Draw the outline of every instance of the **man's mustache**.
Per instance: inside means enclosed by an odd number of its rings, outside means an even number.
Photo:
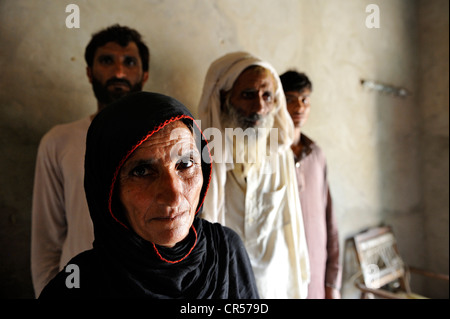
[[[260,121],[263,117],[262,115],[255,113],[247,116],[243,116],[243,120],[247,122],[255,122]]]
[[[106,81],[106,86],[109,86],[115,84],[124,84],[130,88],[131,88],[132,85],[131,84],[128,80],[124,79],[114,78],[112,78]]]

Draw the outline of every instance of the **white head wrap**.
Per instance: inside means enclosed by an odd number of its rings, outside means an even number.
[[[275,79],[277,88],[275,93],[276,109],[274,128],[277,128],[279,136],[278,142],[281,147],[287,148],[292,144],[294,136],[294,127],[290,116],[286,107],[286,103],[281,82],[278,74],[274,68],[268,63],[246,52],[235,52],[227,54],[213,62],[208,70],[205,80],[198,110],[199,117],[202,121],[202,128],[215,127],[221,131],[225,130],[222,126],[221,107],[221,98],[220,100],[221,91],[227,91],[231,89],[235,81],[244,70],[250,66],[256,65],[261,66],[270,71]]]

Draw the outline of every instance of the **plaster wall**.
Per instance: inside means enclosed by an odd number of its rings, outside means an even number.
[[[136,0],[58,1],[0,0],[0,296],[6,298],[33,298],[30,271],[30,247],[31,201],[36,153],[40,137],[55,124],[73,121],[96,111],[96,102],[87,78],[83,53],[92,33],[115,23],[133,27],[142,34],[151,51],[150,77],[144,89],[174,96],[196,113],[205,74],[211,62],[229,51],[246,50],[269,61],[281,73],[291,68],[306,72],[314,84],[311,115],[304,132],[320,144],[327,157],[330,185],[339,224],[342,253],[345,262],[345,240],[362,229],[382,223],[392,224],[406,262],[448,273],[448,185],[448,1],[370,0]],[[361,78],[407,88],[413,95],[403,98],[367,90],[360,85]],[[67,29],[65,8],[71,2],[80,7],[80,28]],[[367,4],[376,3],[380,9],[380,28],[366,28]],[[344,273],[343,298],[357,298],[350,280],[353,273]],[[448,299],[448,287],[428,287],[419,283],[420,290]]]

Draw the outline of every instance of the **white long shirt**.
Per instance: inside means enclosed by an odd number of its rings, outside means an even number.
[[[264,162],[260,168],[256,165],[249,166],[246,178],[242,172],[242,166],[236,164],[234,169],[227,171],[224,200],[226,207],[222,219],[210,213],[214,211],[214,196],[208,197],[208,193],[204,204],[203,217],[208,220],[221,223],[235,230],[242,238],[250,258],[261,298],[279,299],[306,298],[309,278],[309,264],[302,220],[302,214],[298,199],[298,191],[295,186],[295,175],[293,157],[287,152],[279,154],[276,167],[263,167],[270,165],[268,161]],[[275,169],[274,174],[260,174],[263,169]],[[284,180],[291,177],[292,181]]]
[[[44,135],[39,146],[36,163],[32,209],[31,265],[32,278],[36,297],[50,280],[63,268],[70,259],[79,253],[92,247],[94,237],[92,221],[90,217],[84,190],[84,162],[86,134],[90,124],[90,117],[85,118],[71,123],[58,125]]]

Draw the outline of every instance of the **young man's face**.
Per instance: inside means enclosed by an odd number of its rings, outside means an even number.
[[[95,53],[92,67],[87,67],[87,74],[89,79],[92,84],[97,100],[102,104],[108,104],[127,94],[132,92],[141,91],[144,84],[148,78],[148,72],[144,72],[142,68],[142,62],[140,57],[138,48],[135,42],[129,42],[127,46],[123,47],[114,42],[109,42],[98,48]]]
[[[299,128],[303,127],[307,120],[309,116],[310,110],[310,98],[311,90],[307,88],[300,91],[289,91],[285,92],[287,107],[289,113],[293,121],[295,127],[299,127]]]

